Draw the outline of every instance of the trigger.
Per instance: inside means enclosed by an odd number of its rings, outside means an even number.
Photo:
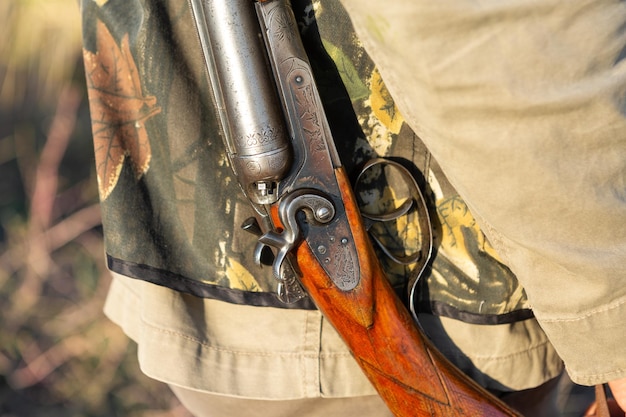
[[[261,266],[269,266],[273,265],[275,257],[270,247],[262,242],[258,242],[255,248],[253,256],[254,261],[256,265]],[[255,217],[250,217],[244,221],[241,227],[244,231],[248,232],[258,237],[263,235],[260,225]]]

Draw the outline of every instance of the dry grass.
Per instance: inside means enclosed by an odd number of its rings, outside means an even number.
[[[0,416],[188,416],[164,386],[143,376],[136,365],[135,346],[101,314],[110,277],[103,261],[103,248],[86,99],[81,65],[79,13],[76,0],[1,0],[0,5],[0,26],[3,34],[0,43],[0,312]]]

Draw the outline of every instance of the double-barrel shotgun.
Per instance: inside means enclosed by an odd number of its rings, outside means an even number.
[[[255,221],[261,231],[255,256],[259,262],[269,247],[274,255],[272,267],[278,282],[278,296],[288,302],[308,295],[342,337],[360,366],[395,416],[518,416],[515,412],[472,381],[445,359],[426,337],[412,314],[400,300],[386,278],[367,232],[367,226],[356,202],[353,189],[339,158],[291,7],[285,0],[190,0],[200,36],[200,42],[230,164],[245,195],[255,210]],[[431,251],[432,237],[427,233],[418,261],[420,270],[424,269]],[[414,208],[425,204],[419,195],[408,204]],[[427,214],[424,209],[420,229],[429,228]]]

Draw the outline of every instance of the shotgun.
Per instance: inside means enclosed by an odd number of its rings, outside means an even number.
[[[287,303],[308,295],[342,337],[360,366],[395,416],[518,416],[515,412],[472,381],[445,359],[429,341],[414,317],[400,300],[386,278],[367,232],[367,225],[359,210],[351,184],[340,161],[290,5],[284,0],[190,0],[198,29],[202,50],[230,164],[245,195],[255,210],[255,219],[245,226],[261,235],[254,257],[261,264],[269,249],[274,257],[271,268],[278,281],[278,296]],[[419,273],[423,270],[428,260],[432,238],[428,231],[425,247],[419,255]],[[421,195],[409,205],[425,207]],[[427,213],[424,209],[420,221],[428,223]],[[420,229],[429,229],[429,225],[420,224]]]

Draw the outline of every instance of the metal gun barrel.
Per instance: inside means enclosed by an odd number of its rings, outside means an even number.
[[[195,15],[203,14],[206,26],[199,30],[207,63],[215,98],[226,140],[230,161],[245,192],[252,201],[258,204],[269,204],[277,200],[276,186],[289,169],[292,162],[292,152],[289,134],[266,55],[259,23],[253,3],[249,0],[202,0],[202,7],[194,7]]]

